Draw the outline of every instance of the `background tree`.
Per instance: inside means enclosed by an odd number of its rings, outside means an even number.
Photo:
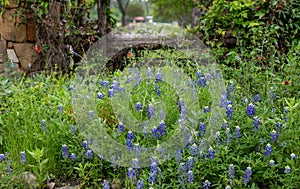
[[[126,10],[129,4],[130,0],[117,0],[118,6],[122,16],[121,21],[122,22],[122,26],[125,26],[126,24]]]
[[[145,15],[145,11],[143,6],[140,3],[136,2],[135,3],[131,3],[128,7],[126,11],[127,12],[127,16],[130,20],[131,19],[138,16],[143,16]]]

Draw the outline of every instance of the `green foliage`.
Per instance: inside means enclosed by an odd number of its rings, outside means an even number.
[[[135,17],[139,16],[143,16],[145,15],[145,11],[143,7],[140,3],[130,3],[127,8],[126,10],[126,14],[129,19],[133,19]]]

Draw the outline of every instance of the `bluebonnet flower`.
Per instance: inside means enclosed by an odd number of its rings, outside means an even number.
[[[298,156],[297,156],[293,153],[290,154],[291,159],[298,159]]]
[[[74,153],[73,152],[70,156],[70,158],[72,161],[76,161],[77,159],[77,155]]]
[[[205,106],[204,109],[204,113],[206,113],[210,112],[210,108],[207,106]]]
[[[202,137],[205,133],[206,129],[206,124],[201,122],[199,128],[201,135]]]
[[[255,110],[255,106],[251,103],[249,104],[248,105],[246,109],[246,114],[251,117],[255,115],[256,111]]]
[[[161,82],[162,80],[162,74],[159,72],[157,72],[155,76],[156,83],[157,82]]]
[[[254,117],[253,122],[252,121],[254,128],[254,130],[257,131],[259,127],[260,121],[260,117],[259,119],[256,115],[256,117]]]
[[[95,114],[94,115],[94,111],[90,110],[89,109],[88,114],[89,118],[92,119],[93,119]]]
[[[87,149],[88,145],[88,143],[85,139],[85,141],[82,141],[82,148]]]
[[[178,181],[181,183],[185,182],[184,175],[185,177],[184,173],[186,172],[185,163],[180,163],[178,167],[178,173],[179,173],[178,177]]]
[[[175,156],[176,163],[179,164],[182,159],[182,151],[181,150],[177,150]]]
[[[143,105],[139,102],[137,102],[135,106],[136,111],[138,111],[142,110]]]
[[[188,178],[188,181],[191,185],[193,182],[194,178],[193,171],[191,170],[189,170],[187,174]]]
[[[256,94],[253,99],[254,102],[260,102],[261,100],[260,95],[258,94]]]
[[[228,119],[232,119],[233,113],[233,109],[231,104],[228,104],[226,107],[226,114]]]
[[[69,154],[68,147],[66,145],[62,145],[62,157],[64,158],[68,158]]]
[[[20,158],[22,163],[24,164],[26,161],[26,155],[25,151],[21,151],[20,154]]]
[[[112,86],[111,84],[110,89],[118,90],[119,86],[119,83],[116,81],[112,81]]]
[[[149,179],[148,177],[148,182],[152,184],[156,181],[155,180],[156,173],[150,172]]]
[[[160,92],[159,86],[155,86],[154,88],[156,92],[156,93],[159,97],[161,94],[161,90]]]
[[[110,82],[111,81],[103,81],[101,84],[102,86],[107,87],[109,86]]]
[[[284,173],[290,173],[291,171],[291,170],[290,166],[286,165],[288,166],[285,166]]]
[[[273,142],[276,142],[278,138],[278,135],[276,131],[274,129],[270,134],[271,138],[269,139]]]
[[[233,80],[232,82],[231,80],[227,88],[229,91],[234,91],[235,87]]]
[[[128,131],[127,135],[127,139],[132,139],[133,141],[134,137],[134,133],[132,131]]]
[[[136,185],[136,189],[143,189],[144,185],[144,180],[138,180]]]
[[[227,102],[227,96],[225,95],[221,95],[220,100],[220,107],[222,108],[227,106],[228,105]]]
[[[117,126],[117,131],[122,132],[126,131],[125,130],[124,126],[120,121]]]
[[[76,90],[75,89],[73,85],[72,85],[68,88],[72,91]]]
[[[244,175],[242,179],[242,181],[245,185],[249,183],[251,179],[252,172],[252,168],[251,167],[247,167],[244,173]]]
[[[181,112],[184,107],[184,101],[181,99],[179,99],[177,103],[178,105],[179,112]]]
[[[131,139],[126,139],[126,145],[129,151],[130,150],[131,150],[133,146],[132,141]]]
[[[265,148],[265,150],[264,155],[267,156],[271,156],[272,154],[272,148],[271,144],[268,143]]]
[[[60,104],[59,106],[58,104],[58,110],[61,114],[64,110],[64,106]]]
[[[211,146],[208,150],[208,158],[213,159],[215,158],[215,151]]]
[[[222,123],[222,128],[225,129],[229,128],[229,127],[228,123],[225,119],[223,125]]]
[[[149,104],[148,109],[147,107],[148,119],[149,119],[153,117],[155,112],[154,107],[152,104]]]
[[[198,154],[199,150],[199,149],[196,143],[195,143],[190,147],[190,151],[193,156],[196,156]]]
[[[91,151],[90,149],[86,151],[86,156],[88,159],[92,159],[93,158],[93,154],[92,149]]]
[[[104,98],[104,94],[102,92],[98,92],[97,95],[98,100],[99,99],[103,99]]]
[[[158,174],[159,177],[161,175],[161,171],[159,167],[158,166],[158,159],[156,157],[152,157],[150,160],[150,172],[149,181],[151,184],[155,182],[155,178]]]
[[[236,126],[234,130],[234,137],[236,138],[240,138],[241,136],[240,131],[240,127],[238,126]]]
[[[76,131],[76,127],[73,125],[71,125],[70,127],[70,131],[72,132],[73,135]]]
[[[46,129],[46,120],[44,118],[41,122],[42,131],[45,131]]]
[[[160,110],[159,113],[160,119],[163,120],[166,118],[165,114],[163,110]]]
[[[228,168],[228,177],[233,179],[235,174],[235,168],[233,164],[230,164]]]
[[[109,89],[108,92],[108,98],[112,98],[114,95],[114,89]]]
[[[278,133],[279,131],[279,134],[282,134],[282,128],[283,124],[279,122],[276,123],[276,129]]]
[[[103,180],[102,187],[102,189],[110,189],[109,182],[107,180]]]
[[[5,165],[6,171],[7,174],[11,174],[12,173],[12,169],[8,164],[6,167]]]
[[[211,187],[211,184],[207,179],[204,183],[203,181],[202,187],[203,189],[207,189]]]
[[[132,167],[136,169],[140,168],[140,163],[139,159],[135,158],[132,160]]]
[[[287,114],[290,112],[288,110],[289,108],[285,106],[284,109],[284,113]]]
[[[134,169],[130,167],[129,169],[128,167],[127,176],[129,179],[134,179],[135,176]]]
[[[187,159],[186,164],[185,162],[185,166],[186,170],[192,170],[194,167],[194,162],[193,157],[189,156]]]
[[[202,71],[200,70],[199,69],[196,73],[196,76],[199,80],[202,76],[203,77]]]
[[[274,166],[275,165],[275,161],[274,160],[270,160],[269,163],[270,166]]]
[[[287,124],[287,119],[286,115],[283,115],[283,118],[282,118],[285,124],[286,122]]]

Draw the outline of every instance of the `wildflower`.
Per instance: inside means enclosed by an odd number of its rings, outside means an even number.
[[[252,168],[251,167],[247,167],[244,173],[244,175],[242,179],[242,181],[245,185],[249,183],[251,178],[252,172]]]
[[[234,178],[235,172],[235,168],[233,164],[230,164],[228,168],[228,173],[229,171],[228,176],[230,178]]]
[[[44,118],[41,122],[42,130],[45,131],[46,129],[46,120]]]
[[[137,102],[135,106],[136,111],[138,111],[142,110],[142,106],[143,107],[141,103],[139,102]]]
[[[260,102],[261,100],[260,95],[258,94],[256,94],[253,99],[255,103],[256,102]]]
[[[268,143],[265,148],[265,150],[264,155],[267,156],[271,156],[272,153],[272,149],[271,144]]]
[[[22,163],[24,164],[26,161],[26,155],[25,151],[21,151],[23,152],[20,152],[20,158]]]
[[[215,152],[213,148],[211,146],[208,150],[208,158],[213,159],[215,158]]]
[[[199,151],[198,147],[196,143],[195,143],[190,147],[190,151],[193,156],[197,155]]]
[[[136,169],[139,168],[140,168],[140,164],[139,159],[135,158],[132,160],[132,167]]]
[[[101,189],[110,189],[109,182],[107,180],[103,180],[102,186],[103,188]]]
[[[291,170],[290,166],[286,165],[288,166],[285,166],[284,173],[290,173],[291,171]]]
[[[108,92],[108,97],[111,98],[114,96],[114,89],[109,89]]]
[[[196,72],[196,76],[199,80],[199,78],[203,77],[202,71],[200,70],[199,70]]]
[[[58,104],[58,110],[61,114],[64,110],[64,106],[60,104],[59,106]]]
[[[88,143],[86,140],[84,141],[82,141],[82,148],[87,149]]]
[[[201,135],[202,137],[205,133],[206,129],[206,124],[201,122],[199,128]]]
[[[221,95],[220,100],[220,107],[222,108],[227,106],[228,105],[227,102],[227,96],[225,95]]]
[[[62,157],[64,158],[68,158],[69,154],[68,147],[66,145],[62,145]]]
[[[5,155],[4,154],[0,154],[0,163],[5,159]]]
[[[90,110],[89,109],[88,114],[89,118],[92,119],[94,118],[94,111]]]
[[[205,106],[204,109],[204,113],[206,113],[210,112],[210,108],[207,106]]]
[[[235,82],[231,81],[230,82],[227,88],[228,88],[229,91],[234,91],[235,87],[234,83]]]
[[[269,163],[270,166],[274,166],[275,165],[275,161],[274,160],[270,160]]]
[[[187,159],[186,163],[185,164],[185,168],[188,170],[192,170],[194,167],[194,162],[193,157],[189,156]]]
[[[12,168],[8,165],[6,166],[5,166],[7,174],[11,174],[12,172]]]
[[[236,127],[234,130],[235,136],[234,134],[235,138],[237,138],[241,137],[240,131],[240,127],[238,126],[237,126]]]
[[[128,150],[132,149],[133,146],[132,141],[131,139],[126,139],[126,145],[128,149]]]
[[[165,114],[163,110],[160,110],[159,115],[161,120],[164,120],[166,118]]]
[[[134,137],[134,133],[132,131],[128,131],[127,135],[127,139],[132,139],[133,141]]]
[[[192,170],[189,170],[187,174],[188,176],[188,181],[191,185],[192,184],[194,179],[193,172]]]
[[[136,189],[142,189],[144,186],[144,180],[138,180],[136,186],[137,186]]]
[[[271,138],[269,139],[273,142],[276,142],[278,138],[278,135],[276,131],[275,130],[271,130],[273,131],[270,133]]]
[[[276,123],[276,127],[277,133],[278,131],[281,135],[282,131],[282,128],[283,124],[279,122]]]
[[[77,159],[77,155],[74,153],[73,152],[70,156],[70,158],[72,161],[76,161]]]
[[[150,173],[149,177],[148,182],[152,184],[153,183],[155,182],[155,178],[156,174],[151,172]]]
[[[152,118],[154,115],[155,111],[154,110],[154,106],[151,104],[149,104],[147,111],[148,115],[148,119]]]
[[[175,155],[175,159],[177,163],[178,165],[182,159],[182,154],[181,150],[177,150]]]
[[[104,98],[104,94],[102,92],[98,92],[100,93],[97,93],[97,98],[99,99],[103,99]]]
[[[251,117],[252,116],[256,115],[255,114],[255,106],[251,103],[247,106],[246,110],[246,114]]]
[[[259,119],[256,115],[256,117],[254,117],[253,122],[252,121],[254,128],[254,130],[257,131],[260,123],[260,117]]]
[[[232,119],[233,111],[232,105],[230,104],[229,103],[226,107],[226,114],[228,119]]]
[[[124,126],[121,122],[119,123],[118,123],[117,127],[117,131],[124,132],[125,130]]]
[[[73,125],[70,126],[70,131],[74,134],[76,131],[76,127]]]
[[[179,99],[177,103],[178,105],[179,112],[182,112],[182,110],[184,107],[184,101],[181,99]]]
[[[293,153],[290,154],[291,159],[297,159],[299,157],[297,156]]]
[[[130,167],[129,169],[128,167],[127,176],[129,179],[133,179],[135,176],[134,169]]]
[[[211,187],[211,183],[207,180],[204,182],[203,183],[202,188],[205,189],[207,189]]]
[[[86,156],[88,159],[92,159],[93,158],[93,154],[92,150],[87,150],[86,155]]]
[[[222,128],[225,129],[229,128],[229,127],[228,123],[225,119],[223,125],[222,123]]]
[[[76,90],[75,89],[73,85],[72,85],[68,88],[72,91]]]
[[[284,108],[284,113],[287,114],[288,114],[289,111],[287,110],[289,109],[286,105]]]
[[[156,83],[157,82],[161,82],[162,80],[162,74],[158,72],[157,72],[155,76]]]
[[[161,92],[159,88],[159,86],[156,86],[154,87],[157,95],[160,96]]]
[[[108,86],[110,83],[110,81],[105,81],[101,82],[101,85],[105,87],[109,87]]]

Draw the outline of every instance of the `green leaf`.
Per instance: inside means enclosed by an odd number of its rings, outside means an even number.
[[[47,158],[48,159],[44,159],[41,163],[42,166],[46,164],[47,164],[47,163],[49,159]]]

